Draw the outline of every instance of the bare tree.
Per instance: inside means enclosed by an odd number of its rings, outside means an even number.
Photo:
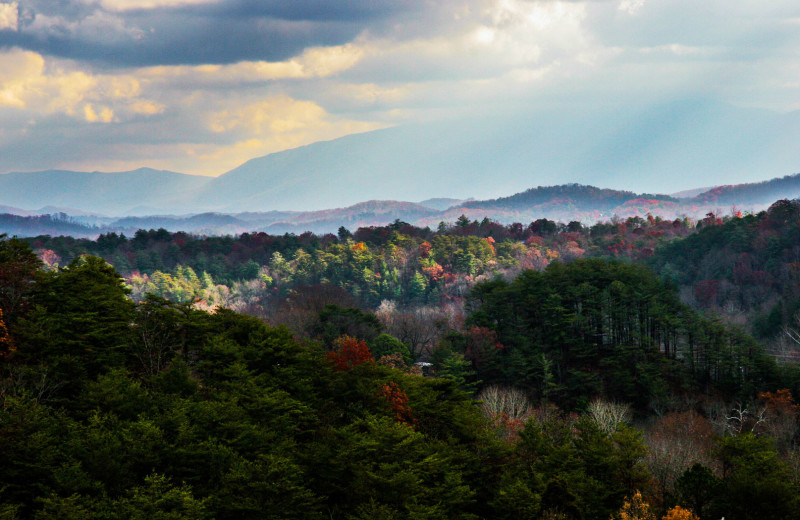
[[[610,434],[616,431],[621,423],[629,423],[632,417],[631,407],[627,404],[606,401],[602,399],[598,398],[592,401],[587,409],[587,413],[600,428],[605,433]]]
[[[516,439],[525,422],[531,417],[534,411],[526,394],[521,390],[515,388],[496,386],[488,386],[478,396],[483,413],[490,421],[497,434],[509,441]]]
[[[511,420],[525,420],[531,415],[532,409],[530,402],[526,394],[521,390],[515,388],[492,385],[485,388],[478,396],[483,413],[489,418],[495,418],[499,416],[504,416]]]
[[[726,423],[727,433],[737,435],[746,432],[756,432],[766,421],[767,410],[766,407],[755,408],[751,410],[745,407],[738,401],[731,409],[726,419]]]
[[[715,463],[712,454],[714,433],[711,423],[694,411],[669,413],[655,422],[644,434],[648,449],[646,461],[654,480],[656,491],[660,492],[662,501],[674,490],[674,483],[689,467],[698,462],[708,467],[714,467]]]
[[[438,306],[426,306],[409,309],[401,309],[392,301],[384,300],[376,311],[376,315],[386,328],[387,332],[405,344],[409,349],[414,359],[418,359],[428,354],[450,330],[457,330],[462,323],[463,309],[454,305]]]

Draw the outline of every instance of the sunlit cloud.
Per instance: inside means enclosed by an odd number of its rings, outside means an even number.
[[[226,146],[211,143],[200,144],[192,149],[190,153],[204,161],[212,161],[218,167],[223,165],[232,168],[250,158],[290,148],[294,148],[318,141],[334,139],[346,135],[374,130],[387,125],[381,123],[343,119],[331,115],[320,106],[313,102],[292,99],[284,95],[279,95],[269,99],[230,108],[209,114],[208,127],[214,133],[234,136],[236,141]]]
[[[237,84],[245,82],[261,82],[284,79],[303,79],[327,77],[349,69],[359,62],[368,51],[355,43],[342,46],[309,48],[296,58],[280,62],[258,61],[247,61],[226,65],[207,64],[203,65],[161,66],[143,68],[138,71],[140,76],[156,80],[161,79],[189,82],[196,87],[207,85]]]
[[[55,114],[65,114],[93,122],[108,122],[114,119],[114,110],[129,111],[142,114],[157,113],[163,110],[156,102],[141,98],[141,87],[138,79],[128,74],[113,75],[93,74],[74,69],[74,65],[67,63],[49,65],[44,57],[37,53],[15,49],[0,53],[0,69],[3,73],[0,77],[0,106],[24,109],[35,119]]]
[[[0,31],[7,30],[17,31],[19,22],[19,6],[17,2],[12,3],[0,3]]]
[[[696,0],[443,0],[436,2],[345,0],[333,3],[297,2],[243,2],[236,0],[20,0],[0,3],[0,171],[90,164],[90,168],[145,165],[204,174],[219,174],[250,158],[320,140],[407,122],[427,120],[481,110],[514,112],[520,106],[618,104],[698,97],[786,112],[800,107],[800,4],[793,0],[756,1]],[[37,142],[45,153],[31,153]]]
[[[114,121],[114,112],[108,107],[103,106],[95,108],[92,104],[88,103],[84,106],[84,115],[87,122],[94,123],[98,122],[107,123]]]

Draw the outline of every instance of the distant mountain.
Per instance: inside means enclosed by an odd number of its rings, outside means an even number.
[[[94,212],[86,211],[80,209],[65,207],[49,206],[45,206],[35,211],[36,214],[43,215],[53,215],[62,213],[74,217],[88,217],[107,218],[107,216],[103,214]]]
[[[800,174],[796,174],[761,182],[719,186],[710,189],[699,194],[693,198],[694,202],[709,204],[746,206],[755,205],[768,205],[779,199],[789,199],[800,198]]]
[[[310,211],[353,206],[366,200],[422,200],[433,209],[444,210],[449,202],[431,197],[451,197],[457,206],[469,196],[497,201],[509,194],[523,192],[531,187],[573,184],[603,186],[610,189],[669,193],[690,187],[699,180],[705,185],[730,185],[800,170],[800,113],[781,114],[700,100],[692,100],[653,105],[521,109],[512,114],[481,114],[464,118],[406,125],[343,137],[253,159],[215,178],[146,169],[117,173],[54,171],[0,174],[0,204],[29,209],[47,206],[71,208],[117,216],[164,214]],[[568,201],[578,212],[608,210],[613,201],[623,204],[626,193],[615,199],[607,194],[601,196],[602,208],[583,205],[580,198]],[[558,200],[546,201],[546,192],[539,201],[518,197],[520,204],[555,206]],[[489,207],[463,203],[470,210]],[[729,204],[718,195],[714,202]]]
[[[693,198],[700,194],[713,189],[713,187],[707,186],[706,187],[696,188],[681,191],[669,194],[670,196],[678,199],[685,198]]]
[[[678,200],[666,195],[637,194],[629,191],[606,189],[580,184],[567,184],[556,186],[540,186],[507,197],[478,201],[468,201],[450,208],[436,217],[441,220],[452,221],[462,214],[472,219],[480,219],[487,217],[502,223],[527,222],[542,218],[567,222],[573,220],[582,221],[588,223],[610,218],[614,215],[623,216],[644,215],[648,212],[672,216],[679,205]],[[427,225],[435,223],[426,220]]]
[[[576,220],[588,224],[617,217],[625,218],[650,214],[670,219],[687,216],[699,219],[709,212],[724,212],[734,205],[741,210],[758,211],[778,199],[800,197],[800,174],[760,183],[723,186],[706,191],[692,198],[681,198],[657,194],[639,194],[629,191],[606,189],[588,185],[570,184],[532,188],[510,196],[493,199],[463,201],[444,210],[439,210],[416,203],[387,200],[372,200],[340,208],[302,212],[281,211],[226,213],[211,212],[183,215],[158,215],[116,218],[88,215],[68,215],[62,212],[44,217],[38,216],[0,215],[0,232],[29,236],[43,234],[64,234],[93,237],[110,231],[131,234],[140,229],[164,228],[170,231],[184,231],[196,234],[240,234],[246,232],[264,232],[275,234],[312,232],[317,233],[334,233],[342,226],[352,231],[360,227],[381,226],[400,220],[414,225],[435,227],[441,222],[453,222],[463,214],[473,220],[489,219],[505,224],[516,222],[526,223],[543,218],[564,222]],[[437,199],[444,205],[455,199]]]
[[[240,234],[253,228],[249,223],[230,215],[214,213],[204,213],[190,216],[161,216],[127,217],[116,220],[108,225],[109,228],[124,230],[153,229],[164,228],[170,231],[184,231],[199,234]]]
[[[197,191],[210,180],[206,177],[145,168],[132,171],[115,173],[87,172],[77,172],[58,170],[25,173],[15,172],[0,175],[0,203],[27,208],[37,208],[45,206],[66,207],[112,215],[123,215],[129,208],[146,203],[151,208],[166,212],[175,207],[183,212],[187,201],[194,198]]]
[[[449,198],[444,198],[441,197],[437,198],[433,198],[422,201],[417,204],[433,209],[436,209],[441,211],[464,203],[470,201],[475,200],[471,198],[466,200]]]
[[[61,236],[70,236],[82,238],[94,238],[99,234],[100,229],[86,224],[52,215],[32,215],[26,216],[4,213],[0,213],[0,234],[4,233],[10,236],[29,237],[42,235]]]
[[[421,200],[444,195],[454,198],[476,195],[483,200],[523,191],[533,185],[553,185],[567,182],[603,186],[624,190],[673,192],[679,187],[689,187],[700,178],[705,185],[752,181],[754,172],[763,177],[797,170],[800,164],[800,113],[781,114],[704,101],[690,101],[651,106],[637,106],[587,110],[559,108],[401,126],[320,142],[254,159],[214,179],[199,190],[191,209],[222,211],[309,210],[352,205],[367,199]]]
[[[341,226],[353,230],[362,227],[385,225],[396,220],[400,220],[412,223],[441,214],[440,211],[415,203],[395,201],[378,201],[374,200],[357,204],[349,207],[334,209],[299,213],[286,220],[273,223],[263,229],[269,233],[298,232],[311,231],[317,233],[335,232]]]
[[[575,184],[532,188],[514,195],[490,200],[465,202],[463,206],[469,208],[495,208],[509,210],[526,210],[542,205],[564,204],[572,207],[579,211],[594,210],[609,210],[632,199],[640,198],[675,201],[672,197],[665,195],[638,195],[633,192],[598,188],[594,186]]]
[[[24,216],[28,216],[37,215],[38,212],[24,209],[16,207],[5,205],[0,205],[0,214],[7,214]]]

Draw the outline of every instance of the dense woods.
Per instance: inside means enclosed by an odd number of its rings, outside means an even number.
[[[701,221],[630,217],[588,226],[542,219],[523,225],[461,219],[433,230],[400,223],[319,236],[246,234],[235,237],[204,237],[161,230],[139,231],[130,237],[109,233],[93,241],[65,237],[1,238],[0,248],[0,518],[324,518],[741,519],[791,519],[800,516],[800,422],[800,370],[789,360],[800,327],[797,271],[800,204],[782,200],[758,215],[708,216]]]

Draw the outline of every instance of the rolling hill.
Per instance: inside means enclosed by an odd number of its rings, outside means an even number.
[[[137,205],[147,204],[152,210],[146,212],[172,212],[185,213],[186,202],[194,198],[197,191],[209,181],[208,177],[197,176],[147,168],[142,168],[132,171],[113,173],[91,172],[77,172],[61,170],[52,170],[37,172],[14,172],[0,175],[0,204],[30,209],[49,206],[121,216]]]

